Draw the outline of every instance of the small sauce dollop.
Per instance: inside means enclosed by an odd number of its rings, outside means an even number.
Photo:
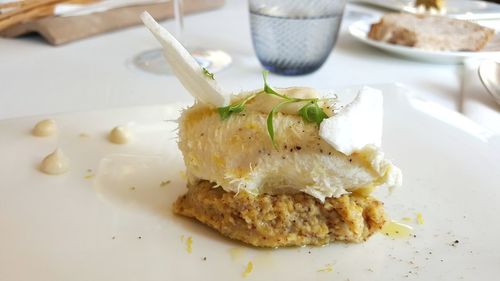
[[[125,144],[129,142],[130,142],[131,138],[132,138],[131,133],[127,128],[121,126],[117,126],[111,130],[108,136],[108,140],[113,143],[118,144]]]
[[[63,174],[69,170],[69,161],[67,157],[63,154],[62,150],[58,148],[52,153],[46,156],[42,161],[40,165],[40,171],[41,171],[46,174],[53,175]]]
[[[40,137],[45,137],[53,135],[57,133],[57,127],[56,122],[52,119],[46,119],[37,123],[32,130],[32,134],[35,136]]]

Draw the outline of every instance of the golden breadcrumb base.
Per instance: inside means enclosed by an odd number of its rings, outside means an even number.
[[[313,197],[304,193],[275,195],[264,194],[256,196],[243,192],[237,194],[225,191],[221,188],[214,188],[214,184],[207,181],[201,181],[196,184],[188,185],[188,193],[178,198],[173,207],[175,213],[196,219],[210,226],[226,236],[259,247],[273,247],[315,245],[323,245],[334,241],[355,242],[360,242],[364,241],[375,232],[381,229],[386,220],[382,203],[373,198],[354,195],[345,195],[338,198],[327,198],[324,204]]]

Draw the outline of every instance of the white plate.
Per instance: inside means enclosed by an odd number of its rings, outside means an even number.
[[[447,16],[460,19],[478,20],[491,19],[500,19],[500,5],[494,3],[483,1],[459,0],[446,0],[446,9],[443,13]],[[367,4],[380,7],[391,10],[414,13],[418,13],[422,11],[414,7],[415,0],[352,0],[350,2]]]
[[[430,51],[383,42],[370,39],[367,35],[370,29],[371,24],[379,21],[379,19],[366,19],[355,22],[349,26],[349,31],[352,36],[362,42],[384,51],[402,56],[411,59],[433,63],[461,63],[468,58],[478,58],[476,59],[487,58],[500,57],[500,34],[496,33],[494,37],[483,50],[476,52],[460,52],[438,51]]]
[[[177,118],[181,106],[171,105],[66,114],[53,116],[60,128],[58,137],[37,138],[30,135],[30,129],[41,117],[0,121],[0,280],[83,280],[239,280],[249,261],[255,265],[246,280],[400,280],[407,276],[411,279],[436,280],[492,280],[500,274],[500,247],[498,242],[500,203],[500,139],[491,137],[488,133],[458,114],[406,95],[403,88],[385,85],[384,151],[404,172],[404,185],[389,196],[385,190],[377,195],[385,202],[388,212],[395,219],[411,217],[416,237],[405,239],[391,239],[378,233],[364,244],[335,244],[323,247],[290,248],[273,250],[256,249],[224,238],[214,231],[192,220],[172,215],[170,207],[173,201],[186,190],[180,173],[184,170],[181,156],[176,147],[176,123],[167,121]],[[37,163],[56,147],[61,147],[71,160],[71,170],[62,176],[48,176],[37,171]],[[115,125],[128,123],[134,131],[134,142],[127,145],[115,145],[107,142],[106,133]],[[414,221],[417,212],[422,212],[425,223],[421,226]],[[192,237],[192,252],[188,254],[186,242],[188,237]],[[332,265],[332,272],[319,271]],[[172,182],[162,187],[160,183],[167,180]],[[82,132],[90,137],[79,137]]]

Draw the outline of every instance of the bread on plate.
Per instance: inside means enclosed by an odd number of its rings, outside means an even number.
[[[418,15],[402,13],[390,13],[383,16],[379,22],[372,24],[368,36],[371,39],[404,46],[413,47],[430,51],[479,51],[491,40],[494,34],[494,30],[469,21],[449,18],[443,16],[423,15]]]

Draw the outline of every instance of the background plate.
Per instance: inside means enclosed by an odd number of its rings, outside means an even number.
[[[174,216],[171,212],[171,204],[185,189],[182,159],[176,145],[176,123],[169,121],[178,118],[180,105],[171,105],[66,114],[53,116],[61,130],[57,137],[37,138],[30,135],[31,126],[46,116],[0,121],[0,176],[0,280],[121,280],[235,280],[243,278],[242,274],[250,260],[254,267],[245,280],[400,280],[404,277],[425,280],[488,280],[500,273],[500,247],[498,243],[500,203],[499,172],[500,140],[458,114],[408,96],[405,89],[391,85],[382,87],[385,97],[384,135],[383,144],[387,156],[404,171],[404,185],[389,196],[385,189],[378,193],[393,219],[411,218],[408,224],[414,227],[414,237],[394,240],[379,233],[363,244],[336,244],[320,247],[273,249],[256,249],[224,238],[214,231],[192,220]],[[37,171],[38,162],[56,147],[61,147],[71,160],[71,169],[66,175],[48,176]],[[115,145],[106,141],[106,133],[118,124],[128,124],[134,132],[134,141],[127,145]],[[355,92],[351,90],[340,93],[341,100],[349,101]],[[423,213],[425,224],[417,224],[415,218],[418,212]],[[192,240],[192,252],[188,251],[188,237]]]
[[[349,26],[349,31],[352,36],[362,42],[384,51],[412,59],[434,63],[461,63],[468,58],[476,58],[478,59],[500,57],[500,34],[496,33],[492,40],[481,51],[475,52],[458,52],[436,51],[428,51],[416,48],[409,47],[373,40],[367,37],[371,24],[379,21],[379,19],[366,19],[355,22]]]
[[[453,18],[474,20],[495,19],[500,19],[500,5],[494,3],[483,1],[459,0],[446,0],[446,10],[445,15]],[[357,3],[361,3],[396,11],[401,11],[413,13],[417,13],[420,11],[414,7],[415,0],[352,0],[349,2]]]

